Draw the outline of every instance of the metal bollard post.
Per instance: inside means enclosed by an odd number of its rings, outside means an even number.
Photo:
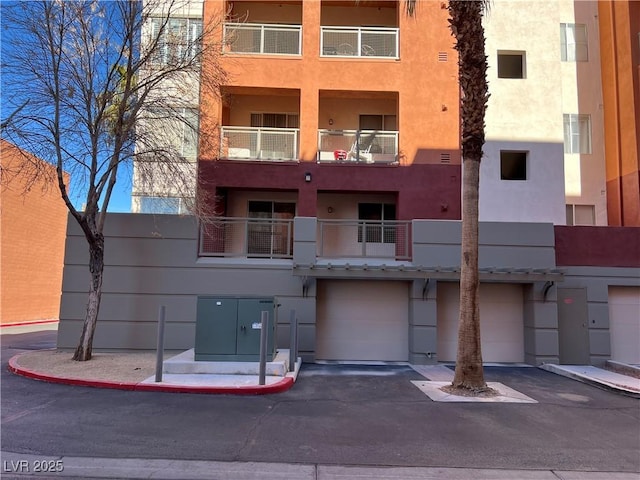
[[[266,357],[268,330],[268,319],[269,315],[268,311],[261,311],[261,322],[260,345],[259,372],[259,385],[265,385],[266,367]]]
[[[159,307],[158,320],[157,345],[156,369],[155,378],[155,382],[162,382],[163,360],[164,340],[165,318],[166,307],[163,305]]]
[[[297,360],[297,353],[298,347],[297,343],[298,325],[297,316],[296,318],[295,310],[291,310],[290,315],[290,338],[289,361],[289,371],[294,371]]]

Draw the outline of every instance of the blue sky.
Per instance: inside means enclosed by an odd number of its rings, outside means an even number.
[[[27,76],[21,77],[20,70],[3,68],[1,87],[2,100],[0,104],[0,117],[4,120],[18,109],[18,105],[23,105],[26,100],[31,102],[23,112],[30,114],[29,109],[34,102],[33,98],[38,96],[38,91],[33,90],[34,86],[24,81]],[[11,9],[21,2],[1,0],[1,34],[2,62],[10,62],[15,55],[20,58],[20,50],[31,44],[26,38],[19,19],[14,24],[11,20]],[[108,208],[109,212],[131,212],[131,183],[132,169],[129,162],[125,162],[119,168],[117,181],[113,191]],[[79,171],[70,171],[71,178],[69,189],[69,198],[77,209],[82,209],[86,199],[86,184],[82,178],[84,170],[80,167]],[[1,134],[3,138],[34,154],[38,155],[39,142],[27,143],[19,140],[8,129]],[[82,129],[76,129],[79,144],[83,134]],[[64,148],[73,147],[71,142],[65,142]],[[27,122],[23,128],[31,129],[31,123]],[[47,117],[47,112],[43,109],[43,115]],[[53,156],[47,160],[55,161]]]
[[[126,182],[124,182],[119,179],[114,190],[113,195],[108,208],[108,211],[115,212],[131,212],[131,186],[130,179]]]

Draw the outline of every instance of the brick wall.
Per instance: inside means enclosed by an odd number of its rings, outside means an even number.
[[[30,185],[28,172],[11,175],[24,159],[16,147],[2,140],[1,147],[1,158],[3,175],[0,193],[0,323],[6,324],[59,318],[62,275],[67,218],[67,210],[60,196],[57,185],[41,180]],[[33,162],[39,162],[50,175],[56,173],[52,167],[33,157],[28,158]]]

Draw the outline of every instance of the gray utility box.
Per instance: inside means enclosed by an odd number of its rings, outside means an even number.
[[[272,361],[276,351],[275,333],[276,317],[276,302],[274,297],[227,297],[199,296],[197,300],[197,310],[195,348],[195,361],[259,361],[261,325],[261,311],[269,312],[267,329],[268,335],[268,342],[266,355],[267,361]]]

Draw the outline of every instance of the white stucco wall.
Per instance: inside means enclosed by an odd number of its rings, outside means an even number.
[[[486,117],[486,139],[485,154],[481,168],[480,219],[484,221],[546,221],[561,225],[566,223],[565,204],[595,205],[596,224],[606,224],[606,204],[602,99],[597,24],[597,2],[564,0],[494,0],[485,19],[486,47],[489,65],[488,77],[491,96]],[[592,137],[592,154],[564,154],[563,116],[566,112],[591,115]],[[562,62],[560,54],[560,23],[583,23],[587,25],[589,48],[589,62]],[[526,181],[506,181],[500,179],[500,150],[529,151]],[[497,63],[498,51],[525,52],[525,79],[498,78]]]
[[[485,19],[486,45],[489,66],[488,75],[490,97],[486,117],[486,143],[481,167],[480,216],[481,221],[524,221],[565,223],[561,70],[560,66],[559,1],[534,0],[530,1],[494,0]],[[500,180],[500,150],[528,151],[527,176],[525,181]],[[524,79],[498,78],[498,51],[524,52],[525,62]]]

